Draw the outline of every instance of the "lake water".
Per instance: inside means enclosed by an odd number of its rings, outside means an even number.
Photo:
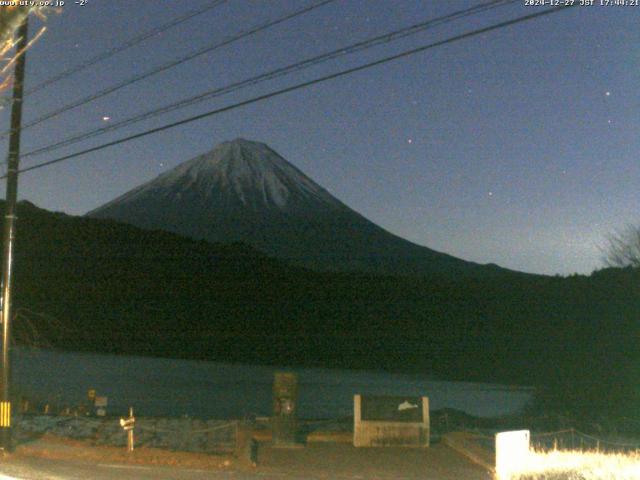
[[[108,413],[118,415],[124,414],[130,405],[134,407],[137,415],[160,416],[189,416],[203,418],[238,418],[248,414],[267,416],[271,410],[273,376],[276,371],[291,371],[298,375],[299,395],[298,412],[299,418],[326,419],[346,417],[353,414],[353,394],[425,396],[429,397],[431,409],[454,408],[475,416],[488,417],[517,413],[531,401],[534,390],[476,383],[437,381],[426,377],[379,372],[309,368],[280,369],[275,367],[227,364],[215,362],[194,361],[53,351],[39,349],[15,348],[13,354],[12,391],[23,395],[34,402],[73,406],[78,405],[86,399],[88,388],[96,389],[97,395],[108,397]]]

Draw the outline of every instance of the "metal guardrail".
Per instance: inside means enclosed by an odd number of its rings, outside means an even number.
[[[207,453],[216,453],[226,451],[232,451],[236,449],[239,421],[217,420],[177,419],[138,417],[135,423],[135,439],[136,447],[142,446],[180,451]],[[127,434],[123,429],[118,418],[106,418],[102,419],[77,416],[69,417],[33,416],[24,416],[14,421],[17,437],[37,434],[50,433],[60,436],[91,441],[97,445],[127,446]]]
[[[608,439],[588,434],[573,428],[560,431],[536,434],[531,434],[531,443],[534,448],[546,449],[594,450],[605,451],[627,451],[640,449],[640,442],[628,442]]]
[[[640,442],[628,442],[608,439],[588,434],[574,428],[560,430],[551,432],[531,433],[531,446],[536,449],[547,450],[597,450],[606,452],[629,451],[633,451],[640,450]],[[486,431],[474,430],[463,430],[479,446],[493,452],[495,451],[495,436]]]

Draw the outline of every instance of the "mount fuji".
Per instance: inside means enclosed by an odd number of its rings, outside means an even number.
[[[219,145],[211,151],[190,160],[88,213],[90,217],[114,219],[143,228],[165,230],[196,239],[223,243],[244,242],[270,255],[298,265],[322,271],[357,271],[373,273],[413,275],[448,274],[456,275],[497,273],[504,270],[494,265],[481,265],[459,259],[407,241],[381,228],[341,202],[265,144],[237,138]]]

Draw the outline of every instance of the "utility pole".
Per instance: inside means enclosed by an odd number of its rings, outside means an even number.
[[[2,344],[0,384],[0,447],[5,451],[12,451],[10,384],[10,338],[12,280],[13,258],[13,250],[14,246],[20,146],[24,78],[26,58],[26,50],[28,43],[28,15],[18,29],[17,34],[16,54],[19,56],[15,63],[12,108],[8,158],[5,215],[3,238],[2,283]]]

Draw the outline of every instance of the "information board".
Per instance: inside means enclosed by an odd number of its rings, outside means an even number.
[[[366,421],[422,423],[424,421],[423,412],[423,402],[422,397],[381,396],[361,396],[361,420]]]
[[[429,415],[429,401],[427,396],[379,396],[361,395],[355,394],[354,399],[354,447],[388,447],[392,446],[419,447],[428,447],[430,434]]]

